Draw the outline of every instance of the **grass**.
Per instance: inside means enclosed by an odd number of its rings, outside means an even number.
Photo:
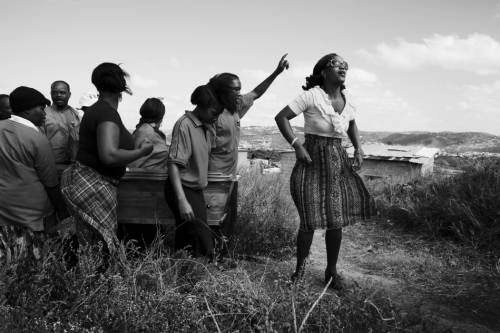
[[[240,180],[240,214],[235,249],[238,255],[259,256],[250,261],[238,261],[238,267],[232,269],[190,257],[184,252],[172,253],[161,239],[145,251],[137,251],[130,244],[122,249],[105,272],[97,272],[102,263],[97,250],[86,248],[80,248],[78,266],[68,270],[62,258],[62,250],[56,247],[39,261],[15,261],[0,268],[0,331],[17,332],[256,332],[373,332],[397,330],[400,324],[398,314],[391,301],[372,289],[357,288],[340,295],[324,290],[314,282],[306,280],[296,286],[289,283],[290,267],[282,262],[293,253],[295,234],[298,222],[296,212],[280,178],[248,174]]]
[[[238,261],[238,267],[232,269],[190,257],[185,252],[171,253],[161,239],[142,253],[131,247],[124,247],[105,272],[96,272],[102,261],[94,249],[80,249],[78,266],[68,270],[57,246],[39,261],[17,261],[0,267],[0,330],[4,332],[303,332],[398,332],[422,323],[420,308],[408,310],[403,302],[394,302],[394,292],[369,284],[353,285],[341,294],[324,291],[322,285],[308,275],[299,285],[291,285],[288,280],[293,260],[289,261],[293,252],[298,218],[287,188],[279,177],[248,173],[240,181],[240,211],[234,250],[238,255],[259,256],[252,261]],[[474,316],[470,309],[480,311],[479,320],[491,320],[498,309],[495,295],[500,295],[498,279],[500,264],[494,250],[489,250],[485,239],[496,239],[497,218],[498,168],[497,162],[486,161],[453,178],[425,179],[406,186],[388,185],[375,191],[383,220],[346,227],[340,265],[346,269],[352,266],[394,281],[404,281],[403,299],[411,299],[410,295],[420,294],[440,302],[457,303],[464,306],[463,316]],[[454,200],[458,206],[444,204]],[[463,211],[455,207],[469,207]]]
[[[414,315],[424,316],[423,311],[428,311],[427,316],[447,316],[459,321],[489,325],[497,331],[500,327],[498,316],[500,305],[498,301],[500,294],[500,259],[497,252],[479,251],[471,246],[459,244],[455,241],[442,239],[431,239],[415,233],[409,233],[390,220],[381,219],[355,225],[345,230],[340,266],[348,270],[353,269],[367,276],[372,276],[385,283],[385,287],[401,311]]]
[[[395,328],[398,323],[397,315],[391,302],[370,290],[358,290],[349,292],[341,298],[331,293],[322,294],[315,286],[305,285],[291,286],[277,266],[271,262],[260,264],[242,262],[238,269],[226,270],[180,253],[171,256],[160,242],[144,253],[132,253],[113,263],[105,273],[98,274],[95,269],[100,263],[99,257],[90,249],[82,249],[78,266],[70,270],[65,269],[60,253],[55,251],[40,261],[27,264],[20,262],[1,269],[1,280],[0,295],[4,296],[0,309],[0,331],[25,332],[241,332],[331,332],[386,331]]]
[[[298,213],[292,201],[287,183],[278,175],[261,175],[256,169],[243,174],[239,182],[239,212],[235,235],[235,252],[251,255],[263,255],[278,258],[289,257],[294,253],[296,232],[299,224]]]
[[[393,184],[378,185],[373,190],[380,213],[398,224],[436,238],[444,237],[450,239],[482,249],[491,250],[500,249],[500,207],[497,194],[500,193],[500,158],[486,158],[476,160],[475,164],[470,164],[463,170],[464,172],[451,177],[442,176],[418,179],[412,183],[403,185]]]

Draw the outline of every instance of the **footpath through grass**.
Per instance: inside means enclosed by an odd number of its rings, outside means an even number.
[[[358,288],[373,288],[389,299],[399,311],[400,324],[406,331],[417,332],[500,332],[500,257],[498,253],[481,251],[446,240],[426,238],[416,233],[409,233],[386,219],[379,219],[358,224],[345,228],[340,261],[340,269],[354,290]],[[312,253],[312,275],[321,276],[326,260],[324,253],[324,239],[321,232],[316,232]]]
[[[401,231],[386,220],[373,220],[345,228],[339,268],[345,279],[347,287],[343,292],[324,291],[322,277],[326,261],[322,231],[316,232],[305,279],[295,286],[287,280],[294,267],[293,257],[277,259],[260,256],[237,261],[238,267],[216,265],[193,259],[181,253],[172,255],[158,246],[143,254],[131,253],[123,263],[113,265],[103,275],[95,272],[100,260],[88,252],[81,253],[81,261],[75,269],[66,271],[56,253],[35,265],[19,265],[1,269],[0,300],[0,332],[276,332],[499,332],[500,269],[498,258],[447,242],[431,240]]]
[[[499,226],[498,195],[500,191],[500,177],[496,161],[475,166],[462,176],[427,181],[404,187],[389,186],[378,196],[382,214],[387,213],[387,217],[345,227],[339,266],[348,286],[342,293],[323,289],[322,277],[326,261],[322,231],[316,232],[305,280],[294,286],[288,281],[294,267],[293,253],[297,219],[286,185],[278,178],[265,178],[260,175],[248,174],[240,181],[240,223],[237,227],[236,241],[230,252],[238,264],[235,268],[191,258],[184,253],[171,254],[161,241],[144,253],[124,250],[106,271],[99,273],[100,258],[88,249],[81,249],[78,265],[71,270],[66,269],[59,250],[50,252],[37,262],[16,262],[0,267],[0,332],[448,332],[500,332],[500,265],[498,249]]]

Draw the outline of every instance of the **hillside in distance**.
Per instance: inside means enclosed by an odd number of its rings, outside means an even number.
[[[496,136],[491,134],[478,132],[388,132],[360,131],[361,139],[363,143],[382,143],[390,145],[415,146],[420,146],[440,148],[443,151],[450,153],[479,152],[500,153],[500,136]],[[284,139],[276,126],[267,127],[255,126],[241,127],[241,134],[240,147],[245,148],[280,149],[290,149],[289,145]],[[304,134],[304,127],[293,127],[295,133],[299,138],[303,140]]]
[[[383,138],[381,142],[392,145],[414,145],[439,148],[447,152],[479,152],[500,153],[500,137],[491,134],[478,132],[409,132],[407,133],[393,133]]]

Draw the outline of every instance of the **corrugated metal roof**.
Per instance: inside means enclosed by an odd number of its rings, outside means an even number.
[[[365,154],[365,159],[385,160],[394,161],[406,161],[410,163],[422,164],[426,163],[428,159],[432,158],[439,152],[439,148],[435,148],[416,146],[398,146],[377,143],[373,144],[364,144],[362,147]],[[347,150],[350,157],[352,157],[354,152],[354,148],[350,146]]]
[[[403,146],[387,145],[379,143],[372,143],[370,144],[363,144],[362,148],[365,154],[365,159],[379,160],[398,161],[420,164],[425,164],[429,159],[434,157],[440,150],[436,148],[417,146]],[[248,159],[257,158],[275,160],[280,160],[278,156],[282,153],[294,153],[293,149],[282,150],[262,149],[248,149]],[[350,157],[353,157],[354,149],[353,147],[345,147]]]

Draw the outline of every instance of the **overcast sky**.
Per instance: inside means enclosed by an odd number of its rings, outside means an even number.
[[[0,29],[4,38],[0,60],[0,93],[8,93],[20,85],[32,86],[49,96],[50,82],[60,79],[68,81],[72,89],[71,105],[77,107],[82,93],[95,90],[90,81],[91,70],[101,62],[119,62],[131,75],[132,96],[125,95],[119,109],[126,126],[133,129],[139,118],[138,109],[146,97],[164,97],[167,110],[163,128],[168,130],[185,109],[192,109],[189,100],[192,90],[218,72],[234,72],[240,76],[244,92],[248,92],[273,71],[282,54],[287,53],[292,67],[278,78],[242,121],[242,125],[274,125],[273,117],[300,92],[305,76],[309,74],[317,60],[326,53],[335,52],[344,57],[350,66],[346,83],[358,106],[357,121],[361,130],[481,131],[500,135],[500,0],[380,0],[352,1],[206,0],[150,1],[38,0],[3,1]],[[293,124],[302,125],[303,121],[301,116]]]

